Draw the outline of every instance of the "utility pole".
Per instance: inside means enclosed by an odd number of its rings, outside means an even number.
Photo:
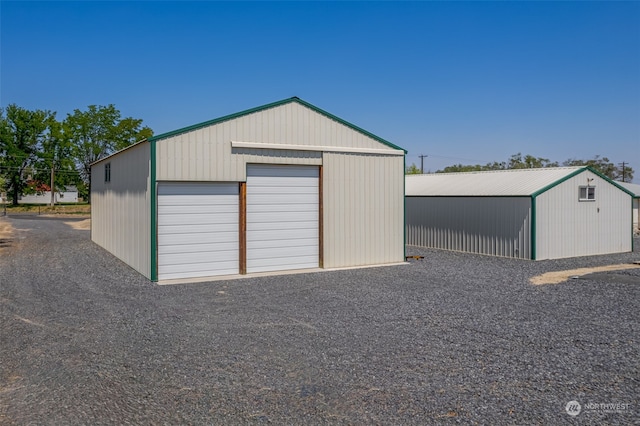
[[[55,176],[55,169],[53,164],[52,163],[51,172],[51,183],[50,187],[51,195],[51,206],[53,207],[55,204],[55,190],[54,186]]]
[[[423,154],[419,155],[419,156],[421,160],[421,174],[424,174],[424,158],[429,156],[427,155],[421,155]]]
[[[622,167],[622,182],[626,182],[626,170],[625,165],[626,167],[626,162],[623,162],[618,164]]]

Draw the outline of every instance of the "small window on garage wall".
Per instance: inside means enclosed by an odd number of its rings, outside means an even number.
[[[595,201],[595,196],[596,188],[593,186],[582,186],[580,187],[579,188],[579,201]]]
[[[105,182],[110,182],[111,178],[111,170],[110,163],[106,163],[105,166]]]

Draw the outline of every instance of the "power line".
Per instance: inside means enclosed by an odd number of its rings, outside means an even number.
[[[427,155],[432,158],[447,159],[451,160],[464,161],[474,162],[479,164],[482,163],[487,163],[490,161],[475,159],[463,158],[459,157],[443,156],[431,154]],[[420,155],[407,155],[407,158],[419,158],[422,156]]]
[[[14,166],[0,166],[0,173],[3,173],[7,171],[18,171],[22,170],[26,172],[50,172],[50,168],[43,169],[37,168],[32,168],[28,167],[26,168],[22,168]],[[65,170],[59,169],[61,170],[56,170],[56,173],[71,174],[80,173],[74,170]]]

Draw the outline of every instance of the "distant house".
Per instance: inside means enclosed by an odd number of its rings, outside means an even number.
[[[639,219],[640,201],[640,184],[636,184],[621,182],[616,182],[621,186],[633,193],[633,216],[632,220],[634,232],[637,234],[640,233]]]
[[[49,204],[51,201],[51,193],[49,185],[43,185],[40,191],[34,194],[24,195],[20,196],[18,202],[20,204]],[[66,188],[55,191],[55,203],[78,203],[78,189],[74,186],[67,186]]]
[[[631,214],[632,193],[591,168],[585,167],[561,167],[480,172],[418,175],[407,175],[406,180],[406,238],[409,245],[533,260],[551,259],[632,251]]]

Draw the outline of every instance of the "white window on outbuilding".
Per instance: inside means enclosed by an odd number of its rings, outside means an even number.
[[[595,193],[596,188],[593,186],[580,186],[579,189],[579,201],[595,201]]]

